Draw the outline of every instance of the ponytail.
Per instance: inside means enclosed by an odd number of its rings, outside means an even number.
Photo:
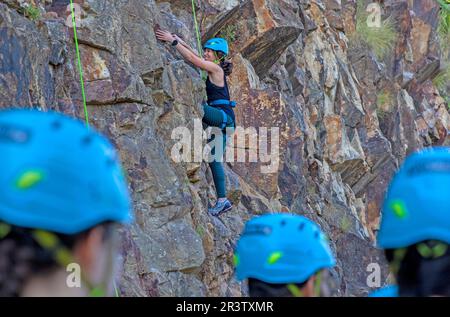
[[[220,66],[223,70],[226,77],[227,76],[231,75],[232,71],[233,65],[230,61],[226,61],[224,60],[220,62]]]
[[[225,60],[226,56],[225,54],[219,51],[214,51],[217,61],[222,69],[223,69],[225,76],[227,76],[231,75],[232,71],[233,65],[230,61]]]
[[[45,269],[51,269],[56,267],[56,263],[51,254],[37,245],[37,244],[27,232],[29,230],[13,227],[6,237],[0,240],[0,297],[14,297],[19,296],[26,282],[33,275]]]

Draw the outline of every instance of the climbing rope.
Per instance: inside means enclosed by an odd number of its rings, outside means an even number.
[[[192,0],[192,11],[193,15],[194,25],[196,31],[197,43],[199,56],[202,57],[201,42],[200,38],[200,34],[197,21],[195,6],[195,0]]]
[[[195,6],[195,0],[193,0],[191,1],[192,5],[192,11],[194,23],[195,31],[196,31],[197,45],[199,56],[199,57],[203,57],[202,52],[202,48],[201,43],[200,34],[197,21]],[[206,80],[206,75],[204,71],[202,69],[201,74],[201,76],[203,80]]]
[[[84,87],[83,74],[80,55],[78,42],[76,28],[76,23],[74,11],[73,1],[71,0],[70,1],[71,12],[72,18],[72,24],[74,32],[74,37],[76,49],[77,58],[78,62],[78,66],[80,77],[80,84],[81,86],[83,103],[84,111],[85,116],[86,126],[89,127],[89,117],[86,102],[85,90]]]

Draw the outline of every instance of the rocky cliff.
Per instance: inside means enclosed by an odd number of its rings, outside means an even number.
[[[384,52],[380,52],[360,25],[370,1],[322,0],[196,0],[196,16],[203,40],[217,35],[229,38],[234,68],[229,80],[232,97],[237,101],[237,125],[245,127],[279,127],[279,167],[271,173],[262,173],[263,162],[234,162],[226,164],[227,188],[236,208],[219,218],[209,216],[205,207],[215,194],[211,174],[205,163],[175,163],[171,157],[173,129],[183,126],[193,129],[194,120],[202,117],[201,103],[205,92],[201,74],[182,60],[174,49],[157,42],[152,28],[157,24],[178,34],[195,48],[197,43],[191,4],[189,0],[78,0],[77,29],[90,122],[109,137],[120,151],[130,184],[136,221],[131,227],[123,230],[124,273],[119,287],[122,296],[245,296],[245,288],[233,278],[232,252],[244,224],[250,217],[272,211],[288,211],[305,215],[318,222],[327,233],[339,262],[327,278],[328,294],[339,296],[365,295],[370,289],[367,280],[372,262],[381,265],[381,285],[389,278],[382,251],[374,248],[381,202],[390,178],[407,154],[424,146],[449,144],[450,117],[444,97],[433,83],[447,59],[438,37],[439,4],[433,0],[379,1],[382,21],[390,21],[392,38],[387,38]],[[83,108],[75,45],[66,0],[0,0],[0,108],[12,106],[52,109],[83,118]]]

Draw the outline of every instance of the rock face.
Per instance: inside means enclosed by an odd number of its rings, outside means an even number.
[[[279,152],[273,159],[226,163],[227,188],[236,208],[220,218],[208,216],[207,203],[215,196],[211,175],[205,163],[177,163],[171,158],[173,130],[178,127],[194,128],[194,119],[201,119],[204,88],[200,73],[184,62],[172,48],[157,42],[153,30],[155,23],[178,34],[196,49],[195,29],[190,5],[181,0],[79,0],[77,29],[90,122],[110,138],[120,151],[132,192],[136,222],[122,231],[124,270],[119,289],[123,296],[238,296],[247,294],[245,288],[233,278],[232,257],[234,246],[246,220],[255,215],[276,211],[303,214],[319,223],[329,237],[339,263],[327,279],[332,296],[362,296],[371,290],[367,282],[372,264],[380,265],[382,284],[389,278],[382,250],[375,249],[375,238],[379,223],[380,206],[390,178],[407,154],[426,145],[449,145],[450,116],[446,105],[431,81],[439,65],[439,47],[431,40],[436,36],[438,5],[432,0],[384,1],[382,17],[394,17],[397,36],[391,54],[379,61],[365,46],[349,45],[349,34],[355,31],[356,1],[320,0],[314,2],[287,0],[203,0],[196,9],[203,40],[215,36],[228,36],[234,68],[229,80],[231,94],[238,104],[236,111],[237,124],[244,129],[237,131],[231,149],[261,153],[261,143],[239,145],[236,138],[247,133],[262,137],[261,127],[267,128],[269,148]],[[44,110],[52,109],[83,118],[83,108],[73,30],[67,22],[69,1],[0,0],[0,107],[39,107]],[[40,11],[38,16],[30,15],[30,5]]]

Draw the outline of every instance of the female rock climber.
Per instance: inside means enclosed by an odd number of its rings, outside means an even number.
[[[231,67],[229,62],[223,61],[229,52],[227,40],[220,38],[213,38],[207,41],[203,47],[204,53],[204,58],[199,57],[183,40],[176,35],[164,30],[157,28],[155,31],[157,39],[170,43],[183,57],[187,61],[191,63],[195,66],[207,72],[206,86],[207,102],[203,104],[204,115],[202,119],[204,126],[216,127],[222,129],[223,147],[218,149],[213,147],[211,153],[214,158],[209,164],[212,173],[217,195],[217,201],[214,207],[207,208],[212,215],[217,216],[232,209],[232,203],[227,199],[226,194],[225,177],[222,162],[223,154],[226,143],[226,128],[235,128],[235,117],[233,109],[234,102],[230,101],[230,96],[226,79],[226,76],[231,73]],[[213,135],[208,142],[215,140]]]

